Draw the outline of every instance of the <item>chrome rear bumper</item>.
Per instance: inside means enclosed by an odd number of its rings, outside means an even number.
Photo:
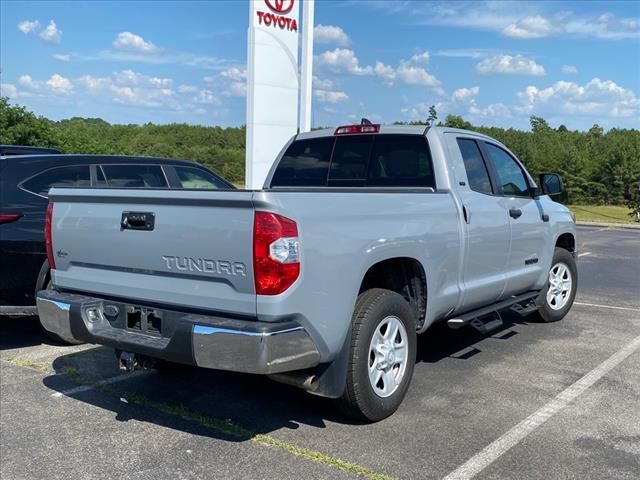
[[[313,341],[303,327],[293,321],[279,322],[262,322],[188,313],[136,305],[88,296],[59,292],[55,290],[38,291],[37,302],[41,323],[45,329],[67,340],[75,340],[98,344],[153,357],[207,368],[261,374],[270,374],[303,369],[319,364],[320,355]],[[132,308],[141,309],[144,329],[136,330],[128,328],[127,311]],[[149,335],[146,330],[148,310],[162,318],[162,332],[156,331]]]

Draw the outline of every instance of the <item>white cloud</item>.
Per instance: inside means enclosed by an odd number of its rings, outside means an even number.
[[[195,103],[214,105],[220,105],[221,103],[220,99],[216,95],[212,90],[206,89],[202,89],[194,99]]]
[[[142,53],[156,53],[160,51],[158,47],[150,41],[146,41],[143,37],[127,31],[119,33],[112,44],[115,49],[124,51]]]
[[[86,74],[78,78],[76,81],[77,84],[91,91],[96,91],[106,86],[109,86],[112,82],[111,78],[105,77],[94,77],[88,74]]]
[[[607,40],[615,40],[636,39],[640,38],[640,19],[636,18],[619,18],[609,13],[605,13],[594,18],[576,18],[568,20],[564,28],[567,33],[578,36],[590,36]]]
[[[62,31],[58,29],[56,24],[54,20],[50,20],[50,21],[46,28],[40,32],[40,37],[47,42],[57,44],[61,43]]]
[[[497,118],[509,118],[513,116],[512,109],[508,106],[502,103],[494,103],[482,108],[474,104],[470,105],[468,112],[472,117]]]
[[[57,54],[53,54],[52,57],[57,60],[65,62],[69,62],[71,59],[71,55],[69,54],[63,54],[55,53]]]
[[[17,24],[17,28],[25,34],[27,34],[36,30],[40,27],[40,24],[38,20],[31,21],[27,20],[23,20],[25,21],[22,21]]]
[[[575,66],[569,65],[563,65],[561,69],[562,73],[571,74],[577,73],[577,69]]]
[[[17,90],[15,86],[11,84],[2,83],[1,85],[0,83],[0,96],[9,97],[9,98],[13,98],[17,97]]]
[[[73,93],[73,85],[71,80],[56,73],[55,73],[47,80],[34,80],[31,76],[26,74],[22,75],[18,78],[18,84],[23,90],[16,92],[20,94],[55,95],[56,94],[67,96]]]
[[[523,113],[577,115],[620,117],[635,117],[640,116],[640,100],[632,90],[623,88],[610,80],[603,81],[598,78],[594,78],[583,86],[573,82],[559,81],[546,88],[530,86],[517,94],[523,103],[520,108]]]
[[[351,41],[347,34],[339,26],[317,24],[314,28],[314,41],[323,44],[334,44],[340,46],[346,46],[350,45]]]
[[[313,76],[313,88],[316,88],[325,90],[329,90],[333,89],[333,82],[329,79],[321,79],[315,76]]]
[[[541,76],[546,74],[544,68],[533,60],[518,54],[514,56],[510,55],[498,55],[490,57],[484,59],[476,65],[476,71],[483,75],[495,74],[514,75],[522,75]]]
[[[336,73],[350,74],[359,76],[372,75],[373,71],[371,66],[361,67],[358,59],[355,55],[354,51],[349,49],[336,48],[334,51],[327,51],[314,58],[319,67],[327,69]]]
[[[110,87],[112,98],[114,102],[128,105],[148,107],[165,107],[168,101],[175,93],[170,89],[144,89],[126,86],[112,85]]]
[[[362,76],[376,76],[391,86],[397,83],[430,87],[436,87],[440,85],[440,81],[434,76],[427,72],[425,68],[415,64],[428,62],[429,55],[427,51],[414,55],[408,60],[401,60],[396,68],[377,60],[374,66],[361,66],[353,50],[336,48],[332,51],[327,51],[315,57],[316,65],[320,71],[325,70],[335,73]]]
[[[461,88],[454,91],[452,95],[452,100],[459,102],[466,102],[473,101],[475,97],[479,94],[480,88],[479,86],[476,86],[468,88]]]
[[[498,55],[502,53],[502,52],[496,49],[470,48],[468,49],[449,49],[436,51],[433,55],[435,56],[439,56],[457,58],[468,58],[479,59],[484,58],[489,56]]]
[[[228,90],[225,91],[225,95],[230,96],[246,96],[247,90],[247,86],[246,82],[233,82],[229,85]]]
[[[349,97],[345,92],[339,91],[324,90],[316,89],[312,92],[317,100],[322,103],[329,103],[333,104],[347,101]]]
[[[415,54],[411,57],[410,62],[415,63],[422,63],[427,64],[430,59],[430,55],[429,53],[426,49],[425,51],[421,53]]]
[[[232,67],[220,73],[222,76],[232,80],[238,81],[242,81],[246,80],[246,69],[242,68],[243,69],[236,67]]]
[[[173,79],[167,78],[152,77],[138,73],[129,69],[118,72],[114,72],[113,77],[116,84],[127,86],[139,86],[143,87],[166,88],[170,87],[173,83]]]
[[[197,87],[193,85],[187,85],[183,84],[177,87],[179,88],[177,89],[179,93],[195,93],[198,91],[198,87]]]
[[[71,94],[73,90],[73,86],[70,80],[58,74],[53,74],[50,79],[46,81],[46,85],[54,92],[62,94],[67,95]]]
[[[548,19],[540,15],[536,15],[534,16],[527,16],[520,19],[516,22],[510,24],[503,29],[502,34],[508,37],[523,39],[542,38],[547,37],[554,33],[556,29]]]

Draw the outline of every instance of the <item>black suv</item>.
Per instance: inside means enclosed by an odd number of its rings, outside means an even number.
[[[233,185],[207,169],[190,161],[160,158],[120,156],[49,154],[40,149],[32,150],[26,155],[16,155],[16,146],[6,150],[9,155],[0,155],[0,313],[35,313],[34,292],[46,287],[49,281],[49,272],[44,242],[44,221],[48,203],[47,194],[51,186],[151,188],[220,189],[235,189]]]

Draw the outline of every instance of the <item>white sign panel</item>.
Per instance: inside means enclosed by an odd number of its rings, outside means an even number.
[[[276,157],[286,142],[297,132],[299,84],[298,69],[298,26],[299,0],[250,0],[250,20],[248,38],[247,93],[246,173],[245,178],[246,188],[253,189],[262,188],[267,175]]]

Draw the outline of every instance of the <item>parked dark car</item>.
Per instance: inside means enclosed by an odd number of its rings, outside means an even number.
[[[60,154],[64,152],[56,149],[43,147],[22,146],[12,145],[0,145],[0,156],[30,155],[53,154]]]
[[[140,188],[227,189],[235,189],[233,185],[204,167],[189,161],[162,158],[119,156],[76,155],[41,153],[32,147],[9,147],[5,152],[12,153],[21,148],[32,149],[30,155],[0,155],[0,313],[18,313],[35,312],[35,292],[46,287],[49,280],[49,272],[44,241],[44,223],[48,202],[47,193],[52,186],[88,186]]]

